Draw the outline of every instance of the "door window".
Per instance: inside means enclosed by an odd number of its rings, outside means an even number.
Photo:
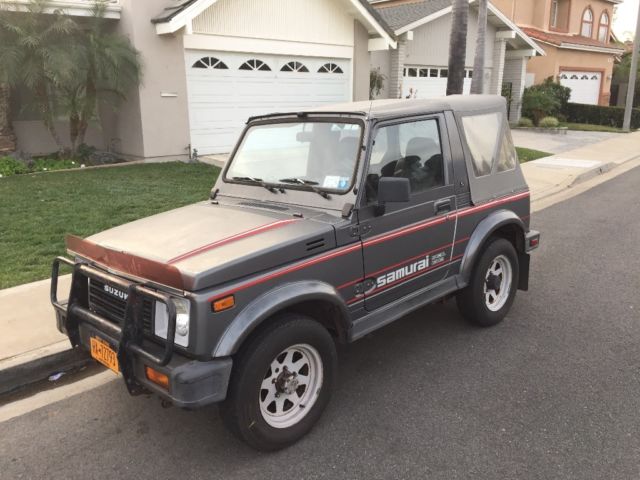
[[[435,118],[426,120],[386,126],[379,129],[375,136],[366,183],[366,191],[367,199],[370,203],[377,201],[377,192],[379,179],[383,177],[403,177],[409,179],[412,194],[445,185],[444,170],[444,164],[438,122]]]

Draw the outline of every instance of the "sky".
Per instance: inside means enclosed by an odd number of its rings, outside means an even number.
[[[636,22],[638,15],[638,9],[640,0],[625,0],[616,7],[616,13],[614,20],[613,30],[620,40],[633,39],[635,32]]]

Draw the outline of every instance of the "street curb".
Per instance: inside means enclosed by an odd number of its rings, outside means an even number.
[[[579,175],[568,185],[568,189],[578,184],[586,181],[597,176],[608,172],[614,169],[627,163],[635,160],[640,159],[640,155],[635,154],[621,161],[617,162],[610,162],[591,169],[586,172]]]
[[[0,361],[0,395],[9,393],[17,389],[48,378],[51,374],[68,371],[82,366],[92,361],[87,352],[80,348],[71,348],[69,342],[66,340],[49,346],[41,348]]]

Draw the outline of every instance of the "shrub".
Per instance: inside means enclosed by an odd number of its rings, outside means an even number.
[[[545,128],[556,128],[559,126],[559,122],[557,118],[551,116],[547,116],[540,120],[539,125],[540,127]]]
[[[538,125],[541,119],[547,116],[552,115],[557,111],[560,103],[552,94],[545,90],[539,89],[536,86],[525,89],[522,102],[522,109],[523,115],[529,118],[532,118],[535,125]]]
[[[532,119],[537,126],[541,119],[547,116],[551,116],[558,117],[566,114],[568,102],[570,97],[571,89],[554,82],[551,76],[541,84],[526,88],[523,95],[523,115]]]
[[[526,117],[522,117],[518,122],[518,126],[521,127],[528,128],[533,127],[533,123],[532,120]]]
[[[569,103],[567,107],[567,120],[570,122],[609,126],[622,128],[624,117],[624,108],[620,107],[615,107],[583,104]],[[636,129],[640,128],[640,109],[634,109],[632,113],[631,124],[631,129]]]
[[[9,156],[0,157],[0,175],[4,177],[12,175],[27,173],[28,171],[27,166],[21,161]]]

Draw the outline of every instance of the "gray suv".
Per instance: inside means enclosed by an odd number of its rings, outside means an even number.
[[[393,100],[356,103],[250,118],[208,200],[126,224],[86,238],[67,237],[68,258],[59,256],[53,263],[51,293],[59,330],[68,335],[73,346],[87,349],[95,359],[121,374],[131,395],[152,392],[178,407],[193,408],[219,402],[223,420],[234,433],[258,450],[275,450],[296,441],[311,429],[327,405],[338,373],[336,343],[350,343],[431,302],[454,295],[463,317],[483,328],[500,322],[511,308],[517,289],[528,289],[529,252],[539,244],[539,234],[530,229],[530,196],[517,159],[506,116],[505,100],[496,96],[456,96],[433,100]],[[74,268],[69,300],[57,299],[58,270],[62,263]]]

